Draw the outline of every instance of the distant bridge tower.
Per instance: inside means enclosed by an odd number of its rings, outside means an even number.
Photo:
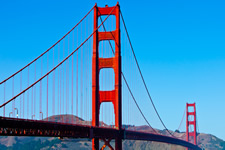
[[[96,30],[98,26],[98,18],[103,15],[114,15],[116,19],[116,29],[113,31],[107,32],[102,32],[96,31],[93,36],[93,47],[92,68],[92,126],[99,126],[99,117],[100,107],[101,103],[106,102],[112,102],[114,107],[115,119],[115,125],[118,130],[121,130],[122,126],[122,120],[121,99],[122,101],[121,92],[121,61],[120,38],[120,7],[118,3],[113,7],[109,7],[107,6],[102,8],[95,5],[94,12],[94,30]],[[99,74],[100,70],[105,68],[110,68],[114,69],[115,77],[115,85],[114,90],[110,91],[99,91]],[[99,58],[99,42],[105,40],[115,40],[115,56],[110,58]],[[122,150],[122,139],[119,135],[115,140],[115,150]],[[99,138],[92,138],[92,150],[99,150]],[[104,149],[107,145],[111,149],[113,149],[110,143],[110,139],[102,139],[105,143],[101,149]]]
[[[191,135],[194,139],[194,144],[197,145],[197,140],[196,125],[196,108],[195,103],[191,104],[186,103],[186,141],[189,142],[189,138]],[[189,132],[189,127],[192,126],[194,127],[194,131],[193,132]],[[192,120],[188,120],[191,118],[193,118]],[[192,110],[194,111],[189,111]]]

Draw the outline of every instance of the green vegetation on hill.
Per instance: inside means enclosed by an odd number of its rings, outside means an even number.
[[[3,145],[0,146],[0,149],[3,150],[30,150],[32,147],[32,150],[39,150],[44,148],[51,149],[51,148],[56,146],[57,144],[61,143],[61,140],[57,139],[49,140],[42,141],[41,139],[37,140],[33,140],[27,143],[22,143],[18,142],[14,144],[11,146],[7,147]],[[64,144],[61,145],[65,148],[66,148],[68,147]]]

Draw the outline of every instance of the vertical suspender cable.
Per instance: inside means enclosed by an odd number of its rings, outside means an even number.
[[[52,87],[52,112],[53,120],[56,120],[54,119],[55,111],[55,70],[53,73]],[[53,49],[53,68],[54,66],[54,47]]]
[[[76,72],[76,117],[78,117],[78,51],[77,53],[77,58],[76,69],[77,67]],[[78,40],[79,42],[78,37],[78,27],[77,30],[77,47],[78,45]],[[77,120],[76,118],[76,123],[78,123]]]
[[[31,117],[33,121],[33,86],[31,89]]]
[[[60,121],[62,121],[62,69],[63,65],[62,64],[59,68],[60,72],[60,108],[59,106],[60,110]]]
[[[12,82],[12,97],[14,97],[14,77],[13,75]],[[15,114],[14,112],[15,104],[15,100],[13,100],[12,107],[12,114],[13,118]]]
[[[72,114],[72,125],[73,123],[73,82],[74,84],[73,79],[73,66],[74,56],[72,56],[72,83],[71,87],[72,85],[71,90],[71,100],[72,110],[71,108]]]
[[[72,109],[71,107],[72,119],[72,125],[74,123],[73,116],[74,115],[73,112],[73,91],[74,93],[73,88],[73,83],[74,85],[73,78],[73,71],[74,67],[73,69],[74,62],[73,64],[74,58],[74,54],[72,57],[72,79],[71,92],[71,103],[72,107],[71,105]],[[74,32],[73,30],[73,34],[72,45],[72,49],[74,49]]]
[[[4,82],[4,104],[5,102],[6,94],[5,96],[6,90],[6,82]],[[5,107],[4,105],[3,111],[3,115],[5,118]]]
[[[60,69],[60,121],[62,121],[62,66],[64,65],[61,65],[59,69]]]
[[[21,70],[20,77],[20,93],[22,90],[22,72]],[[20,119],[21,117],[21,111],[23,110],[22,107],[22,96],[20,96]]]
[[[83,45],[81,48],[81,118],[83,118],[83,112],[82,114],[83,110]],[[82,40],[82,23],[81,25],[81,42]]]
[[[62,97],[61,101],[62,107],[61,105],[62,108],[61,109],[62,113],[61,111],[62,122],[64,122],[64,64],[62,64],[62,66],[61,70],[62,68],[61,72],[61,76],[62,80],[61,78],[62,82],[62,85],[61,83],[62,89],[61,88],[62,92],[61,90],[62,94],[61,92],[62,96],[61,94]],[[63,53],[63,57],[64,59],[64,55]]]
[[[34,86],[34,115],[36,118],[35,113],[35,112],[36,108],[35,110],[36,98],[36,86]],[[35,82],[36,80],[36,61],[35,63]]]
[[[47,115],[46,114],[47,118],[47,122],[48,120],[48,81],[49,76],[47,74],[47,94],[46,92],[47,98],[47,106],[46,104],[47,109],[46,111],[47,111],[46,113]],[[48,53],[47,56],[47,73],[48,71],[48,61],[49,57],[48,59]]]
[[[42,108],[42,79],[40,82],[40,98],[39,111],[40,111],[39,113],[40,117],[39,115],[40,119],[43,119],[42,116],[43,115]],[[43,56],[41,59],[41,75],[42,77],[43,67]]]
[[[84,94],[83,95],[84,99],[83,97],[84,101],[83,105],[84,107],[84,115],[83,119],[86,120],[86,110],[88,109],[85,108],[86,104],[86,86],[85,82],[86,76],[87,71],[84,71],[84,76],[83,74],[84,78],[83,84],[84,88]],[[86,36],[86,20],[84,20],[84,40]],[[84,61],[84,63],[83,67],[86,68],[86,61]],[[85,54],[83,59],[86,60],[85,57],[86,56]],[[82,47],[84,47],[85,50],[86,44]]]
[[[87,78],[86,83],[87,81],[86,85],[87,83],[87,121],[89,121],[89,48],[90,50],[89,45],[89,41],[87,44],[87,50],[88,48],[87,55]],[[87,26],[87,35],[89,35],[89,26]],[[87,25],[89,25],[90,20],[90,16],[87,21]]]
[[[23,92],[23,120],[24,118],[24,112],[25,112],[24,108],[25,98],[25,94]]]
[[[33,103],[34,107],[34,115],[36,118],[35,113],[35,108],[36,94],[36,86],[34,86],[34,105]],[[34,79],[36,82],[36,61],[35,64],[35,74]]]
[[[59,91],[60,87],[60,66],[58,69],[58,114],[60,115],[61,114],[59,110],[61,109],[59,109],[60,107],[60,89]],[[60,61],[60,44],[59,42],[58,51],[58,64]]]
[[[103,71],[100,72],[102,72],[101,75],[101,89],[105,89],[103,87],[104,83],[103,85],[103,78],[104,80],[103,75]],[[102,107],[101,111],[102,109],[101,113],[102,117],[102,121],[103,123],[104,110],[105,110],[103,104]],[[104,54],[103,51],[104,53],[104,43],[105,42],[101,41],[102,45],[102,52],[101,52],[103,57]],[[100,88],[100,87],[99,86],[99,88]]]
[[[29,89],[27,92],[27,119],[29,119]],[[28,87],[29,85],[29,65],[28,67]]]
[[[68,58],[66,65],[66,114],[68,114],[68,108],[69,94],[69,77],[68,79],[69,73],[69,60]],[[68,50],[68,56],[69,54],[69,34],[68,37],[68,48],[67,46]]]

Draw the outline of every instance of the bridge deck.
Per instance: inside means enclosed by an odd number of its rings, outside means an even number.
[[[10,118],[0,117],[0,136],[36,136],[59,137],[82,138],[101,138],[99,139],[107,138],[114,139],[119,136],[123,139],[130,140],[137,140],[152,141],[178,145],[187,147],[193,149],[200,150],[200,148],[193,144],[182,140],[166,136],[148,133],[133,131],[122,130],[118,130],[113,128],[104,128],[72,124],[59,123],[44,121],[30,120]]]

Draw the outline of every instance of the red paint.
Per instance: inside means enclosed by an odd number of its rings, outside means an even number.
[[[192,136],[194,137],[194,144],[197,145],[197,141],[196,126],[196,108],[195,103],[191,104],[188,104],[187,102],[186,107],[186,141],[189,142],[189,137]],[[194,126],[194,132],[189,132],[189,126],[192,125]],[[194,120],[193,121],[189,121],[189,116],[193,116],[194,118]],[[191,108],[189,107],[193,107],[193,112],[189,112],[188,108]]]
[[[118,3],[116,6],[112,7],[108,7],[108,6],[101,8],[96,6],[95,4],[94,11],[94,30],[96,30],[98,26],[98,18],[102,15],[115,15],[116,19],[116,28],[114,31],[110,32],[100,32],[96,31],[93,36],[93,46],[92,69],[92,126],[97,127],[95,126],[99,126],[99,117],[100,107],[101,103],[106,102],[112,102],[114,106],[115,119],[115,123],[116,129],[121,130],[122,128],[122,119],[121,104],[122,106],[121,99],[122,101],[121,94],[121,62],[120,39],[120,8]],[[105,68],[110,68],[114,69],[115,77],[115,86],[114,90],[110,91],[99,91],[99,75],[100,69],[104,69]],[[99,58],[99,42],[103,40],[114,40],[115,42],[115,56],[111,58]],[[117,137],[115,141],[115,149],[120,150],[118,149],[122,149],[122,141],[121,137]],[[92,149],[97,150],[95,149],[99,149],[99,139],[97,138],[93,138],[92,143]]]

